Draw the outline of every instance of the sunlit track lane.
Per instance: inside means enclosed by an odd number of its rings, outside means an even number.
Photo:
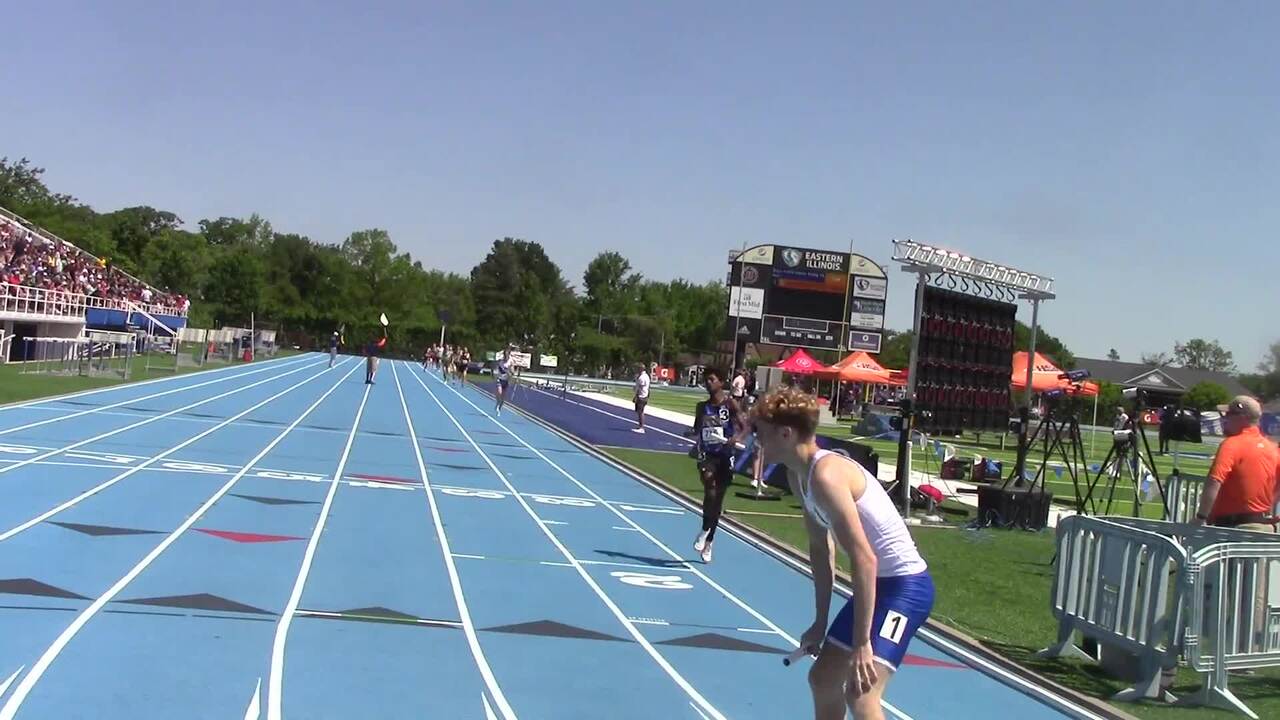
[[[315,362],[318,356],[308,354],[297,356],[134,383],[127,383],[94,390],[0,406],[0,443],[7,436],[30,426],[42,426],[75,421],[88,417],[110,413],[114,410],[123,410],[136,403],[143,403],[164,398],[174,398],[180,401],[199,389],[239,382],[242,378],[256,376],[309,362]]]
[[[240,466],[239,477],[194,475],[168,496],[156,485],[175,483],[166,479],[121,486],[80,506],[81,523],[39,529],[27,536],[60,556],[73,555],[82,565],[78,574],[66,580],[93,603],[74,602],[74,623],[68,626],[66,612],[45,612],[58,636],[53,641],[41,634],[39,658],[0,711],[0,718],[12,717],[23,699],[22,717],[67,717],[78,707],[93,707],[119,717],[225,716],[224,698],[242,714],[261,670],[245,665],[243,639],[270,632],[270,626],[253,622],[270,611],[258,609],[282,602],[257,582],[263,568],[279,561],[281,576],[291,558],[289,536],[271,530],[280,517],[258,517],[257,508],[271,505],[237,495],[239,481],[256,467],[274,465],[280,458],[269,457],[301,424],[303,413],[334,398],[343,384],[355,393],[358,362],[348,361],[331,373],[321,369],[245,417],[271,421],[249,435],[230,426],[209,434],[196,444],[230,457]],[[112,533],[91,530],[90,521],[111,514],[132,518],[139,526],[115,529]],[[258,564],[253,573],[232,579],[224,564],[244,563],[248,557]],[[217,652],[191,654],[190,647],[228,649],[241,660],[225,662]],[[148,687],[147,693],[119,693],[124,686]],[[190,699],[195,693],[209,697],[196,709]],[[241,686],[235,667],[246,674],[248,687]],[[300,504],[289,506],[307,513],[308,504]],[[7,560],[6,548],[0,546],[0,561]],[[277,419],[287,419],[284,427],[274,426]],[[298,489],[311,484],[295,480]]]
[[[6,533],[32,517],[107,482],[120,473],[146,463],[157,456],[214,426],[177,422],[162,413],[151,417],[135,427],[118,428],[101,433],[64,426],[67,437],[46,439],[46,450],[16,455],[11,451],[24,447],[13,443],[0,449],[6,459],[19,458],[7,464],[0,464],[0,542],[6,540]],[[312,363],[281,369],[278,374],[244,378],[242,385],[224,389],[219,393],[166,412],[217,410],[216,420],[222,421],[303,378],[324,371],[323,365]],[[44,465],[45,461],[87,462],[96,467]],[[143,460],[122,461],[113,454],[124,450]]]
[[[633,634],[634,625],[612,607],[612,587],[581,573],[542,528],[542,518],[556,517],[555,507],[536,496],[520,498],[441,493],[441,512],[454,544],[462,584],[472,601],[475,621],[499,682],[515,710],[529,717],[598,717],[602,711],[617,717],[700,717],[689,703],[702,701],[695,688],[681,687],[682,678],[675,677],[660,665],[662,654]],[[500,480],[489,464],[488,451],[470,434],[453,424],[463,416],[449,417],[454,404],[445,405],[447,390],[412,367],[419,386],[411,399],[424,415],[438,417],[433,435],[451,442],[441,444],[455,451],[461,439],[467,452],[439,452],[434,460],[448,465],[477,467]],[[452,468],[438,471],[440,483],[473,474],[473,470]],[[715,708],[703,706],[704,717],[721,717]]]

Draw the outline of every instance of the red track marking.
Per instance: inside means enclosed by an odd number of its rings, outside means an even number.
[[[259,543],[303,540],[307,538],[300,537],[231,531],[195,528],[199,532],[227,540],[243,543]]]
[[[903,661],[903,665],[910,665],[941,668],[965,670],[971,669],[968,666],[952,662],[934,659],[916,655],[907,654]]]

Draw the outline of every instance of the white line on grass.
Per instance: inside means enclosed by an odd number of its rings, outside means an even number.
[[[261,401],[220,423],[146,460],[140,464],[129,468],[114,477],[95,486],[41,514],[0,534],[0,543],[56,515],[134,474],[146,469],[153,464],[205,437],[237,419],[254,411],[270,402],[324,374],[321,372],[313,375]],[[246,467],[236,474],[236,478],[247,471]],[[0,472],[12,468],[0,468]]]
[[[420,446],[398,375],[397,362],[391,362],[392,370],[408,430],[409,437],[412,441],[420,476],[446,567],[464,633],[478,669],[503,718],[512,720],[517,716],[502,692],[485,656],[473,624],[453,558],[450,545],[434,495]],[[486,698],[485,708],[490,718],[494,716]]]
[[[585,583],[594,591],[601,601],[614,615],[620,623],[635,640],[668,675],[697,705],[718,720],[724,720],[724,716],[691,684],[687,681],[647,639],[620,609],[584,567],[570,552],[547,526],[486,453],[417,373],[413,372],[414,377],[497,476],[549,540],[573,566]]]
[[[222,377],[191,385],[184,386],[145,396],[133,398],[107,405],[60,415],[51,418],[1,430],[0,436],[61,421],[98,413],[115,408],[209,385],[234,380],[303,362],[305,359],[298,360],[258,367],[250,371]],[[42,398],[24,405],[11,407],[25,407],[64,400],[69,398]]]
[[[353,363],[352,369],[337,381],[295,420],[279,434],[213,495],[121,578],[77,616],[46,650],[19,684],[10,698],[0,710],[0,720],[12,720],[28,695],[55,659],[86,623],[140,574],[187,530],[192,526],[220,499],[231,490],[235,483],[280,442],[298,424],[327,397],[358,367],[360,363]],[[262,402],[262,405],[324,374],[322,371]]]
[[[683,558],[645,529],[628,515],[605,501],[590,488],[535,447],[530,444],[495,418],[486,413],[463,394],[454,390],[459,397],[505,431],[518,442],[528,448],[561,474],[628,524],[630,528],[642,534],[657,547],[674,559],[682,562],[700,579],[790,643],[794,647],[799,647],[799,642],[780,627]],[[904,720],[911,718],[886,701],[882,701],[882,705],[893,714]]]
[[[332,480],[306,548],[294,586],[287,604],[280,617],[273,642],[268,688],[268,720],[281,720],[282,714],[284,657],[287,637],[292,620],[298,609],[302,593],[308,577],[321,534],[327,521],[340,478],[344,475],[345,468],[372,385],[366,384],[365,389]]]
[[[197,402],[182,406],[150,418],[85,439],[47,452],[4,467],[0,467],[0,473],[8,472],[20,467],[34,463],[47,458],[148,424],[208,403],[243,391],[302,371],[314,366],[320,363],[313,363],[239,387]]]

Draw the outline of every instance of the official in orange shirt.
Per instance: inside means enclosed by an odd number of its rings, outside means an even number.
[[[1225,437],[1216,455],[1205,486],[1196,518],[1196,523],[1264,532],[1275,532],[1273,514],[1276,498],[1280,450],[1260,433],[1261,406],[1256,399],[1246,396],[1238,396],[1230,402],[1222,420]]]

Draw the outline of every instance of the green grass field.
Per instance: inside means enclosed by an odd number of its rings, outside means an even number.
[[[1016,463],[1017,439],[1006,435],[1003,448],[1000,435],[988,433],[981,436],[968,434],[962,438],[938,438],[942,443],[954,446],[958,457],[965,458],[979,456],[1002,462],[1007,476]],[[1097,471],[1087,470],[1088,466],[1101,465],[1110,449],[1110,439],[1105,432],[1100,432],[1092,442],[1089,434],[1084,431],[1082,438],[1087,469],[1078,469],[1082,496],[1087,493],[1088,476],[1097,476]],[[1074,506],[1076,489],[1064,467],[1060,478],[1053,468],[1065,465],[1056,451],[1049,459],[1049,470],[1045,471],[1045,485],[1060,504]],[[691,415],[702,396],[698,394],[654,388],[650,396],[650,406]],[[912,469],[936,477],[940,469],[941,462],[934,450],[915,447],[912,452]],[[1133,487],[1130,479],[1127,486],[1119,483],[1112,498],[1111,514],[1133,515]],[[861,443],[871,446],[879,455],[881,464],[896,465],[897,447],[893,441],[873,439],[856,439]],[[1182,472],[1194,475],[1207,475],[1210,463],[1208,459],[1182,456],[1176,465]],[[1154,465],[1163,483],[1174,467],[1174,456],[1153,454]],[[833,437],[851,438],[851,424],[820,425],[819,432]],[[1142,501],[1141,516],[1158,519],[1162,516],[1162,506],[1157,492],[1153,501]],[[1027,468],[1037,472],[1044,463],[1044,446],[1038,443],[1029,454]],[[612,395],[627,400],[632,398],[629,388],[616,387],[609,390]],[[1214,445],[1203,445],[1187,450],[1202,453],[1212,453]],[[1105,480],[1094,492],[1095,503],[1103,498]],[[1154,453],[1158,448],[1157,438],[1151,434],[1149,438]]]
[[[37,398],[95,389],[114,385],[225,367],[227,363],[211,362],[202,367],[186,366],[175,368],[175,356],[153,352],[150,357],[142,355],[133,357],[128,380],[123,380],[117,376],[107,377],[72,376],[23,372],[31,368],[21,363],[0,364],[0,404],[31,400]],[[281,357],[297,353],[291,350],[280,350],[275,357]]]
[[[966,510],[950,504],[944,508],[950,527],[916,527],[911,530],[939,585],[934,618],[968,634],[995,651],[1063,685],[1094,697],[1106,698],[1125,687],[1088,664],[1062,660],[1046,661],[1033,659],[1031,654],[1051,644],[1057,632],[1049,607],[1053,537],[1051,531],[969,530],[962,526],[971,519]],[[807,544],[798,503],[789,495],[777,501],[763,502],[736,496],[735,491],[751,494],[744,478],[735,477],[735,487],[726,500],[726,510],[733,517],[795,547],[805,549]],[[660,479],[695,499],[701,499],[701,485],[693,462],[683,454],[609,448],[609,454]],[[1270,669],[1253,676],[1231,678],[1229,687],[1263,718],[1280,718],[1280,670]],[[1176,708],[1159,705],[1116,703],[1117,707],[1138,717],[1156,720],[1214,720],[1240,717],[1234,713],[1203,708]],[[1175,695],[1188,694],[1199,686],[1199,676],[1183,669],[1173,689]],[[840,567],[847,571],[847,560],[841,555]]]

